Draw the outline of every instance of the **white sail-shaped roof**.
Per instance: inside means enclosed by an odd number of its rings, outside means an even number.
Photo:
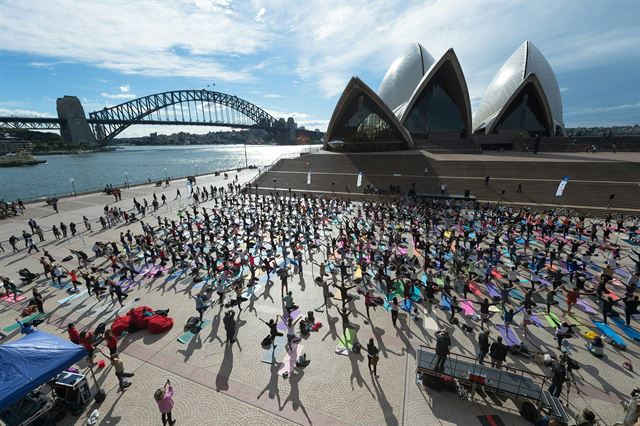
[[[392,111],[409,100],[414,90],[426,72],[435,61],[426,49],[420,43],[412,43],[402,54],[395,59],[387,71],[382,81],[378,90],[378,95]]]
[[[473,126],[474,132],[480,129],[492,127],[493,122],[503,108],[507,107],[507,102],[530,74],[536,75],[549,106],[554,124],[560,127],[564,127],[561,95],[554,72],[543,55],[530,41],[526,41],[509,57],[488,86],[480,106],[473,117]],[[551,129],[551,134],[555,134],[555,129]]]

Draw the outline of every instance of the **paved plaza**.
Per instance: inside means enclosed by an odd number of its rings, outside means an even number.
[[[118,343],[126,371],[135,372],[131,387],[122,392],[107,359],[107,367],[96,371],[98,383],[108,396],[102,404],[90,404],[78,418],[67,415],[60,425],[83,425],[95,407],[100,411],[99,425],[157,425],[162,423],[152,393],[168,379],[176,386],[174,415],[179,424],[223,424],[412,425],[481,425],[480,416],[497,415],[505,425],[528,425],[512,401],[479,392],[472,402],[453,393],[426,388],[416,382],[416,350],[422,345],[435,346],[434,331],[423,326],[427,317],[421,310],[417,321],[401,310],[397,328],[392,325],[390,313],[378,306],[368,321],[362,296],[350,303],[352,327],[363,346],[373,337],[380,351],[377,379],[368,371],[366,351],[345,356],[335,353],[342,333],[341,318],[335,305],[314,311],[323,301],[322,288],[313,282],[325,257],[322,250],[311,256],[305,250],[302,274],[293,274],[289,287],[303,314],[312,311],[322,327],[298,343],[312,363],[283,379],[279,374],[283,363],[269,364],[261,361],[266,350],[259,343],[270,331],[263,323],[283,312],[279,279],[275,278],[270,285],[262,273],[243,310],[237,314],[237,342],[225,345],[222,317],[227,309],[211,308],[203,316],[212,322],[187,344],[177,342],[187,318],[196,315],[194,298],[204,286],[185,275],[173,280],[166,276],[145,278],[129,289],[129,296],[123,308],[109,298],[79,297],[67,302],[68,293],[43,277],[21,288],[28,299],[34,286],[44,295],[47,319],[40,329],[67,339],[66,325],[73,321],[79,330],[92,329],[101,322],[110,322],[133,306],[146,305],[156,309],[169,309],[175,324],[170,331],[155,336],[143,330],[123,336]],[[178,220],[178,212],[189,203],[184,179],[167,186],[142,185],[123,190],[122,201],[115,202],[112,195],[92,194],[60,199],[58,213],[44,203],[28,204],[24,215],[0,220],[0,239],[6,252],[0,254],[0,274],[19,282],[18,270],[25,267],[34,272],[43,272],[38,260],[44,248],[58,261],[71,254],[70,249],[90,252],[95,241],[118,241],[121,232],[143,233],[140,223],[118,224],[104,231],[96,220],[107,206],[133,210],[133,200],[152,199],[152,194],[167,196],[168,204],[148,213],[145,222],[156,225],[156,215]],[[626,360],[639,370],[638,342],[622,336],[628,348],[624,351],[606,344],[604,358],[598,360],[585,350],[585,341],[580,335],[571,339],[571,354],[582,366],[568,401],[570,414],[589,407],[603,424],[610,425],[622,418],[621,400],[626,400],[634,386],[639,384],[638,374],[621,367]],[[29,229],[26,221],[33,217],[46,232],[55,224],[75,222],[80,233],[73,237],[55,241],[50,231],[45,233],[46,242],[38,244],[40,252],[28,254],[21,238],[18,244],[22,251],[12,255],[7,239]],[[452,327],[452,352],[474,357],[478,350],[479,322],[466,318],[460,320],[473,326],[472,332]],[[529,348],[557,353],[552,328],[546,326],[530,327]],[[11,325],[27,301],[1,300],[0,326]],[[550,376],[549,369],[535,364],[532,360],[510,354],[506,365]],[[618,265],[624,270],[632,270],[634,264],[624,256],[631,253],[622,233],[612,232],[610,239],[619,242],[623,256]],[[197,185],[224,186],[236,175],[231,172],[229,181],[215,175],[199,176]],[[431,316],[440,328],[448,327],[448,312],[435,308]],[[237,174],[240,185],[255,177],[258,170],[246,170]],[[575,320],[586,325],[593,323],[587,313],[575,309]],[[87,232],[81,220],[84,215],[92,221],[92,230]],[[4,343],[22,337],[15,331],[0,342]],[[93,262],[92,266],[110,266],[104,257]],[[490,327],[492,340],[497,336],[496,317]],[[76,258],[62,264],[70,269],[77,265]],[[214,201],[206,201],[200,207],[214,208]],[[415,254],[413,244],[408,244],[408,256]],[[602,266],[603,259],[594,257],[594,264]],[[333,224],[331,232],[337,235],[338,224]],[[183,197],[174,200],[178,187]],[[615,275],[616,279],[627,282],[624,275]],[[88,371],[85,361],[80,363],[81,370]],[[593,297],[589,303],[599,312]],[[566,401],[566,389],[560,400]],[[97,353],[98,360],[107,358]],[[638,320],[631,325],[638,329]]]

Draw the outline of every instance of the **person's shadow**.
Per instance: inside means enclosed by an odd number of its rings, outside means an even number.
[[[290,392],[288,396],[284,402],[279,408],[280,411],[282,411],[286,405],[288,401],[292,401],[292,408],[296,411],[301,408],[303,412],[309,423],[309,424],[313,424],[305,408],[300,399],[299,383],[304,375],[304,368],[296,368],[289,376]]]
[[[232,349],[233,345],[231,343],[227,343],[225,347],[223,359],[216,377],[216,391],[227,391],[229,388],[229,377],[232,371],[233,367],[233,354]]]
[[[280,363],[276,362],[272,362],[270,369],[270,379],[268,383],[265,387],[260,393],[257,398],[258,400],[267,390],[269,391],[268,396],[270,400],[276,398],[278,402],[278,406],[282,405],[279,393],[278,384],[279,375],[278,373],[281,367]]]

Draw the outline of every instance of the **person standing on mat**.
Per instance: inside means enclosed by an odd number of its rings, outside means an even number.
[[[207,298],[205,294],[201,293],[197,295],[196,296],[196,311],[198,312],[199,316],[199,321],[202,322],[204,313],[208,307]]]
[[[613,312],[613,307],[618,303],[611,298],[613,297],[608,297],[607,299],[602,301],[602,310],[603,320],[604,324],[607,324],[607,319]]]
[[[278,336],[283,336],[283,334],[279,332],[277,327],[278,319],[282,317],[278,314],[275,319],[271,319],[267,322],[259,318],[259,320],[269,327],[270,333],[270,337],[273,343],[274,341],[275,343],[275,338]],[[274,349],[276,345],[274,344]]]
[[[173,397],[174,393],[174,389],[168,378],[163,388],[160,388],[155,391],[154,396],[160,412],[163,426],[166,426],[168,421],[169,426],[173,426],[176,422],[176,420],[172,418],[172,411],[174,404]]]
[[[633,315],[638,313],[638,307],[640,304],[639,296],[637,295],[633,297],[633,298],[629,296],[625,296],[623,299],[626,324],[628,326],[630,326],[632,314]]]
[[[437,332],[438,337],[436,343],[435,351],[437,356],[437,363],[436,361],[435,371],[443,371],[445,366],[445,362],[449,353],[449,348],[451,345],[451,341],[449,335],[449,333],[445,330]]]
[[[377,364],[379,360],[379,349],[375,346],[373,338],[370,338],[366,348],[368,357],[368,365],[369,371],[373,374],[375,378],[380,378],[377,374]]]
[[[32,291],[33,299],[39,313],[43,314],[44,312],[43,303],[44,305],[44,299],[40,292],[35,288]]]
[[[288,351],[291,351],[291,344],[297,337],[295,333],[295,326],[297,322],[301,320],[302,316],[299,316],[294,322],[291,317],[290,315],[287,319],[287,343]]]

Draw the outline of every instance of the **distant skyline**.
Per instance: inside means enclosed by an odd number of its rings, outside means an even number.
[[[209,88],[249,100],[278,117],[293,117],[300,126],[325,130],[338,97],[352,75],[357,75],[376,91],[389,64],[410,42],[420,42],[436,59],[453,46],[465,73],[474,112],[495,72],[524,40],[530,40],[541,50],[556,73],[563,99],[566,127],[624,125],[640,124],[640,1],[428,2],[342,1],[338,2],[197,0],[165,1],[24,1],[0,0],[0,115],[33,115],[56,116],[55,99],[67,94],[80,97],[86,113],[149,94],[171,90]],[[141,136],[153,131],[205,133],[216,128],[192,126],[132,126],[121,136]]]

